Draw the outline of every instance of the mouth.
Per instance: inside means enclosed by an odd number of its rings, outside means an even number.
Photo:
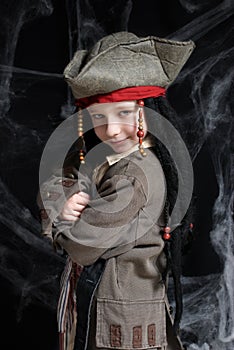
[[[114,140],[109,140],[109,143],[113,145],[117,145],[122,143],[127,140],[125,139],[120,139],[122,140],[118,140],[112,141]]]

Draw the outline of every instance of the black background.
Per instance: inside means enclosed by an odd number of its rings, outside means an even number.
[[[35,16],[35,10],[27,12],[33,17],[21,26],[16,41],[15,51],[11,44],[16,21],[22,12],[20,5],[24,1],[19,1],[16,9],[13,2],[2,1],[1,7],[6,10],[0,12],[2,23],[1,65],[18,67],[22,69],[12,75],[10,90],[10,109],[6,111],[4,103],[2,105],[1,152],[1,178],[6,187],[6,194],[2,196],[4,218],[1,222],[1,267],[0,271],[1,293],[1,349],[57,349],[56,317],[55,310],[58,294],[59,275],[63,267],[63,260],[55,255],[46,245],[41,247],[38,242],[26,242],[17,232],[17,223],[28,230],[28,234],[35,236],[40,240],[36,197],[38,189],[38,172],[41,153],[48,138],[61,118],[61,108],[67,101],[67,88],[61,77],[56,78],[50,73],[61,74],[69,59],[68,28],[65,1],[53,1],[53,12],[48,16]],[[197,209],[194,233],[196,237],[192,248],[184,262],[184,276],[198,276],[221,272],[223,265],[210,242],[210,232],[212,228],[212,209],[219,192],[210,150],[206,139],[201,145],[200,150],[194,159],[195,192],[197,199]],[[215,8],[223,1],[196,2],[201,5],[197,11],[189,12],[177,1],[155,1],[132,1],[132,9],[128,24],[128,30],[140,36],[152,35],[167,37],[206,12]],[[196,41],[197,48],[186,66],[187,70],[209,57],[209,46],[212,54],[217,50],[212,44],[231,28],[232,21],[228,17],[216,27],[212,28]],[[110,11],[114,1],[90,1],[93,7],[97,23],[101,26],[106,34],[121,30],[121,11]],[[195,111],[190,105],[189,94],[174,84],[169,91],[170,101],[178,112],[183,112],[191,107],[191,114]],[[7,216],[20,217],[23,212],[22,222],[16,221],[16,226],[10,226]],[[10,60],[5,54],[8,45],[14,53]],[[30,218],[25,221],[23,216],[28,217],[23,207],[28,209]],[[15,208],[8,200],[13,193]],[[85,12],[85,2],[80,1],[81,9]],[[45,77],[40,76],[40,72],[46,72],[51,76]],[[48,279],[45,288],[39,282]],[[35,75],[24,70],[37,71]],[[230,42],[226,41],[226,46],[230,47]],[[127,2],[119,1],[120,6]],[[191,39],[187,30],[188,37],[183,39]],[[36,2],[35,8],[41,2]],[[3,72],[0,78],[4,79]],[[29,7],[33,4],[28,2]]]

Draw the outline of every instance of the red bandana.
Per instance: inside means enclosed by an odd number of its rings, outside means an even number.
[[[166,90],[165,88],[158,86],[139,86],[135,87],[124,88],[105,94],[101,94],[83,98],[77,99],[75,102],[76,105],[82,108],[86,108],[95,103],[105,103],[118,102],[132,100],[137,100],[146,98],[153,97],[165,96]]]

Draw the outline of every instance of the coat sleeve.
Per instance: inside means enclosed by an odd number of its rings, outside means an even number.
[[[79,173],[79,180],[77,171],[74,167],[70,167],[63,170],[59,170],[57,169],[51,177],[40,185],[39,192],[37,198],[37,204],[39,208],[39,214],[41,222],[41,234],[52,241],[53,241],[53,224],[57,217],[60,213],[67,199],[77,192],[82,191],[89,193],[91,185],[91,182],[88,175]]]
[[[61,221],[56,224],[57,233],[54,238],[55,243],[61,245],[75,262],[81,265],[90,265],[93,263],[106,252],[118,246],[123,246],[133,242],[137,239],[139,215],[139,213],[144,206],[147,200],[145,192],[140,181],[133,176],[119,175],[115,175],[104,181],[98,192],[81,214],[80,219],[75,222],[65,221]]]

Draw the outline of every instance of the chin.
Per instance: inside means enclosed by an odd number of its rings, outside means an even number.
[[[119,142],[115,143],[108,141],[103,141],[116,153],[121,153],[129,151],[129,150],[137,144],[139,142],[132,139],[128,138],[122,142],[118,143]]]
[[[127,142],[129,143],[122,145],[111,145],[111,147],[115,153],[121,153],[129,151],[134,145],[134,143]]]

